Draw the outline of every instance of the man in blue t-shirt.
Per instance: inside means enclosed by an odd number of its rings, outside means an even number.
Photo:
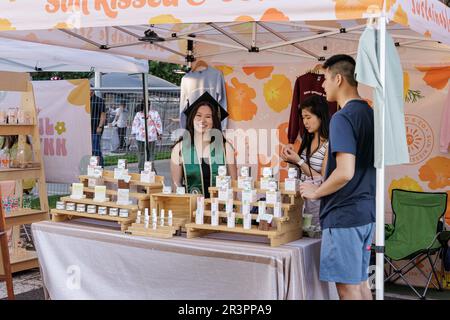
[[[327,60],[323,66],[325,73],[325,80],[323,84],[328,101],[332,102],[336,101],[341,108],[331,119],[327,168],[325,182],[319,187],[311,184],[303,183],[300,188],[302,196],[307,199],[321,199],[320,219],[322,228],[322,241],[320,267],[320,277],[322,281],[335,282],[341,299],[372,299],[372,295],[367,282],[370,257],[370,247],[372,240],[375,218],[375,196],[376,170],[374,166],[374,130],[373,109],[358,95],[357,84],[354,74],[355,70],[355,62],[353,58],[347,55],[335,55]]]

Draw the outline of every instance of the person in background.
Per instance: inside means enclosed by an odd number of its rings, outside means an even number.
[[[304,100],[299,109],[299,114],[301,114],[301,119],[306,130],[302,137],[302,142],[298,153],[289,148],[284,149],[281,156],[283,160],[291,163],[297,166],[301,171],[300,181],[310,181],[314,183],[320,184],[325,173],[327,161],[328,151],[329,123],[329,117],[328,104],[325,98],[318,95],[312,95]],[[306,199],[303,213],[312,214],[312,225],[319,225],[320,200]]]
[[[320,266],[320,281],[335,282],[341,299],[372,300],[372,295],[367,281],[369,272],[370,254],[375,218],[375,198],[376,170],[374,166],[374,118],[373,109],[359,96],[355,74],[355,60],[349,55],[336,55],[331,57],[324,63],[325,77],[323,87],[326,93],[327,100],[331,102],[335,101],[343,108],[331,117],[328,157],[325,181],[319,186],[307,183],[301,183],[300,190],[302,197],[306,199],[321,199],[320,217],[322,230],[322,236]]]
[[[116,112],[114,119],[112,123],[112,126],[118,126],[119,146],[117,151],[123,151],[126,149],[126,145],[125,141],[126,133],[128,122],[128,114],[129,116],[128,110],[125,105],[125,101],[124,100],[120,100],[117,107]]]
[[[91,87],[90,96],[90,100],[91,122],[91,132],[92,154],[94,156],[98,156],[100,160],[99,161],[99,165],[103,166],[103,157],[101,149],[101,138],[106,120],[106,109],[104,100],[96,95],[95,94]]]
[[[145,118],[144,113],[145,103],[142,101],[137,105],[136,110],[136,114],[133,121],[131,134],[135,136],[138,148],[138,166],[140,172],[144,169],[145,155]],[[146,151],[148,161],[154,161],[155,155],[155,149],[156,141],[161,139],[163,131],[162,122],[159,113],[155,110],[149,110],[147,118],[148,147]],[[149,105],[150,107],[150,100]]]

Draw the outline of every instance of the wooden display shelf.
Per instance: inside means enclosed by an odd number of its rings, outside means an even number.
[[[277,232],[275,228],[271,228],[271,229],[267,231],[259,230],[257,226],[253,225],[252,224],[251,229],[244,229],[243,226],[238,225],[234,228],[229,228],[225,225],[213,226],[209,224],[202,224],[190,223],[185,226],[188,231],[188,238],[192,238],[196,230],[208,230],[216,232],[226,232],[246,234],[255,235],[260,235],[272,237],[276,236]]]
[[[149,228],[145,228],[145,223],[134,223],[127,229],[126,233],[138,236],[146,236],[160,238],[172,238],[186,223],[186,219],[177,218],[173,218],[172,223],[173,221],[173,226],[166,226],[168,225],[162,226],[158,225],[155,231],[153,228],[151,223],[149,224]],[[165,222],[167,225],[167,218],[165,218]]]
[[[286,216],[282,216],[284,217],[276,218],[274,216],[273,221],[288,221],[290,217]],[[218,213],[220,218],[227,218],[227,213],[223,211],[219,211]],[[235,212],[235,218],[244,219],[243,214]],[[211,211],[209,210],[205,210],[204,212],[204,216],[206,217],[210,217],[211,215]],[[256,220],[258,214],[251,214],[252,218],[252,220]],[[194,213],[194,217],[195,219],[195,215]]]
[[[297,228],[280,233],[276,228],[272,228],[267,231],[259,230],[257,226],[252,225],[252,229],[244,229],[242,225],[238,225],[234,228],[228,228],[226,225],[212,226],[209,224],[200,224],[190,223],[185,225],[187,232],[187,238],[191,238],[200,237],[211,233],[218,232],[224,232],[235,233],[268,237],[270,241],[271,246],[277,246],[297,240],[301,238],[302,234],[301,230]]]
[[[73,211],[52,209],[51,212],[52,216],[52,220],[56,222],[60,222],[73,219],[74,218],[88,218],[97,220],[110,221],[117,222],[121,227],[121,231],[125,231],[133,222],[136,218],[136,212],[129,213],[129,217],[125,218],[117,216],[104,215],[94,214],[90,214],[85,212],[81,212]]]
[[[281,194],[282,195],[289,195],[296,196],[300,194],[299,191],[293,192],[295,191],[288,191],[284,190],[284,187],[285,183],[280,183],[279,190],[278,190]],[[256,190],[257,194],[264,194],[271,190],[261,189],[260,186],[260,182],[255,182],[255,188],[252,190]],[[245,190],[240,188],[239,187],[238,189],[237,184],[233,184],[232,188],[230,189],[233,189],[233,192],[241,192]],[[210,187],[207,189],[211,192],[218,192],[220,188],[216,187]]]
[[[65,196],[67,197],[63,197],[59,200],[66,202],[71,202],[76,204],[97,205],[95,206],[106,207],[110,207],[115,208],[132,210],[136,211],[138,210],[138,206],[133,204],[127,205],[121,205],[114,202],[107,201],[103,202],[97,202],[92,199],[87,198],[79,199],[73,199],[69,197],[71,196]]]
[[[227,225],[220,224],[217,226],[212,226],[209,222],[212,211],[205,208],[203,215],[207,218],[204,224],[198,224],[192,223],[186,224],[187,236],[189,238],[199,237],[214,232],[223,232],[247,234],[267,237],[270,241],[270,246],[276,246],[300,239],[302,236],[302,214],[303,200],[298,192],[294,192],[280,191],[281,195],[281,201],[282,217],[278,218],[273,217],[269,230],[260,230],[258,226],[252,225],[252,229],[244,229],[241,221],[237,223],[235,228],[228,228]],[[218,201],[221,206],[225,205],[227,201],[216,200],[220,189],[213,187],[209,187],[211,198],[205,200],[205,205],[210,207],[213,199]],[[233,181],[232,183],[234,194],[243,190],[237,188],[237,181]],[[243,201],[233,200],[233,204],[241,208],[243,204]],[[259,183],[255,182],[257,193],[265,193],[267,190],[258,189]],[[226,213],[221,210],[219,206],[219,217],[227,217]],[[236,213],[234,217],[243,220],[242,213]],[[259,214],[251,214],[252,220],[256,220]],[[266,208],[273,208],[275,205],[266,203]],[[258,206],[258,202],[251,202],[250,206]],[[192,210],[192,218],[195,219],[196,212]],[[284,184],[280,184],[283,189]]]
[[[157,190],[157,192],[163,191],[162,190],[163,186],[164,178],[163,176],[155,176],[155,183],[151,183],[141,182],[140,179],[140,173],[128,173],[131,177],[129,184],[149,188],[149,190]],[[118,184],[118,179],[114,179],[114,171],[106,170],[104,172],[103,170],[103,175],[101,178],[106,182],[114,183]],[[83,182],[87,180],[93,178],[86,175],[80,175],[79,178],[81,182]]]
[[[41,173],[42,171],[40,167],[34,167],[32,168],[12,168],[0,169],[0,180],[18,180],[34,178],[37,179],[41,177]]]
[[[151,195],[151,207],[150,216],[152,210],[156,208],[158,215],[163,208],[167,215],[168,210],[172,210],[173,218],[178,218],[185,219],[186,222],[190,222],[192,212],[196,210],[197,206],[197,198],[202,195],[196,194],[186,194],[182,195],[178,194],[172,194],[156,193]]]
[[[39,266],[37,254],[35,251],[27,251],[23,249],[19,251],[11,254],[10,255],[11,267],[12,273],[14,273],[34,268],[38,268]]]
[[[280,207],[283,210],[287,212],[288,211],[294,206],[294,204],[290,204],[282,203]],[[243,202],[238,200],[233,200],[233,204],[237,206],[242,206],[243,204]],[[273,208],[274,206],[275,205],[271,204],[266,203],[266,207],[269,208]],[[258,202],[250,202],[252,203],[248,203],[252,206],[258,206]],[[227,201],[219,200],[217,200],[219,204],[226,204]],[[205,204],[211,204],[211,199],[205,199]]]
[[[1,124],[0,127],[0,135],[31,135],[33,132],[34,125],[32,124]]]
[[[150,200],[150,196],[149,194],[133,192],[129,192],[129,197],[134,198],[140,201]],[[108,190],[110,189],[106,190],[106,194],[112,196],[117,196],[118,192],[115,190]],[[95,193],[95,189],[94,188],[84,187],[83,191],[85,192],[94,194]]]
[[[28,224],[44,220],[48,220],[49,216],[48,211],[36,210],[32,209],[28,209],[24,208],[26,209],[21,209],[15,210],[5,216],[6,228],[8,228],[19,225]]]

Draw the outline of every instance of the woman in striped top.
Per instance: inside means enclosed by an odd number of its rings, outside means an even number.
[[[328,147],[329,125],[330,119],[327,100],[323,97],[314,94],[303,101],[300,107],[300,111],[305,129],[302,139],[301,145],[298,154],[290,148],[284,149],[282,153],[283,160],[296,165],[301,171],[300,181],[307,181],[320,184],[325,173],[328,155]],[[304,213],[313,215],[312,224],[319,225],[319,220],[320,200],[305,200]]]

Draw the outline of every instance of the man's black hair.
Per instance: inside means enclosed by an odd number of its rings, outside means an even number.
[[[322,67],[325,69],[329,69],[334,77],[337,74],[341,74],[347,81],[350,85],[356,87],[357,83],[354,75],[356,62],[351,56],[343,54],[338,54],[340,55],[335,55],[326,60]]]

